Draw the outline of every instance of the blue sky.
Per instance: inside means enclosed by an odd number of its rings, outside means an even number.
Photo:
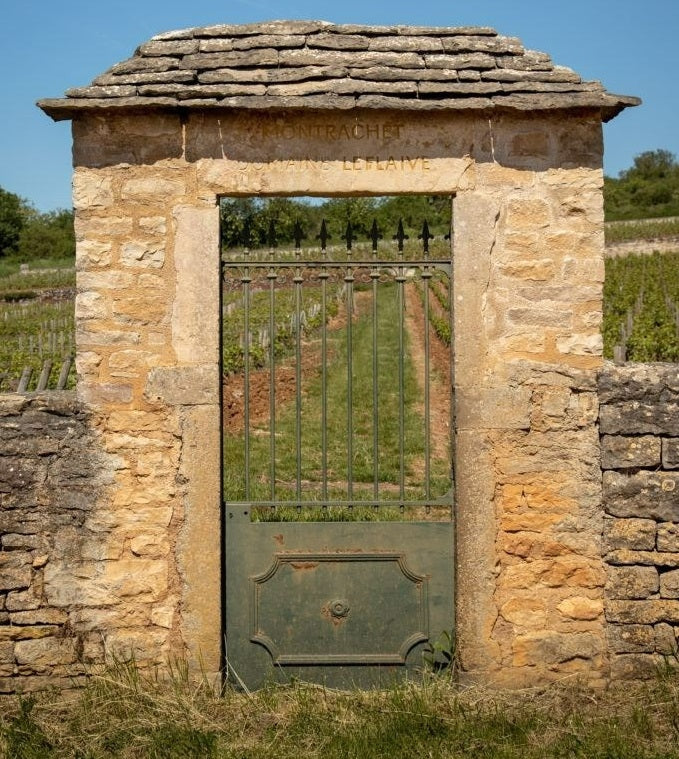
[[[96,0],[25,0],[21,3],[4,0],[0,9],[0,39],[5,67],[0,82],[0,186],[26,198],[42,211],[70,205],[71,143],[69,122],[55,124],[33,105],[41,97],[60,97],[68,87],[84,85],[113,64],[130,56],[137,45],[160,31],[216,23],[242,23],[273,19],[320,19],[342,23],[492,26],[505,35],[518,36],[526,47],[548,52],[556,63],[572,67],[586,79],[600,79],[610,92],[642,96],[644,105],[626,111],[605,127],[605,172],[613,176],[631,164],[634,156],[645,150],[667,148],[679,156],[679,0],[571,0],[562,3],[551,0],[361,0],[278,0],[110,0],[101,3]]]

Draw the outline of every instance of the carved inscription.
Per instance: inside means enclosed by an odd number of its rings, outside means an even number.
[[[426,171],[430,170],[429,158],[419,156],[411,157],[406,155],[396,156],[391,155],[386,157],[374,156],[354,156],[350,158],[343,157],[343,170],[348,171],[373,170],[378,171],[392,170],[401,171]]]
[[[275,138],[287,140],[318,139],[330,141],[355,141],[375,139],[381,141],[401,138],[403,126],[397,123],[381,123],[371,124],[363,122],[348,124],[289,122],[273,122],[253,125],[250,130],[251,137],[258,140]]]
[[[431,170],[430,157],[398,151],[397,141],[404,137],[405,128],[403,124],[359,121],[352,123],[313,123],[278,120],[251,125],[249,129],[250,138],[257,141],[278,140],[310,142],[351,143],[354,149],[332,157],[314,157],[310,154],[284,162],[289,170],[305,169],[326,171],[340,164],[343,171],[372,171],[421,172]],[[255,162],[248,167],[263,171],[266,164]],[[384,149],[377,147],[374,143],[383,143]],[[360,150],[361,142],[366,146]],[[244,165],[242,170],[247,170],[248,166]]]

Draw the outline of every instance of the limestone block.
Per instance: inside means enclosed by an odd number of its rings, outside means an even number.
[[[113,315],[117,323],[133,325],[153,325],[158,326],[164,323],[168,315],[171,305],[165,295],[157,295],[147,292],[142,295],[126,295],[122,292],[113,299],[112,308]],[[162,333],[162,343],[166,342],[168,338]]]
[[[87,210],[95,208],[106,208],[112,206],[114,202],[111,177],[102,172],[89,170],[82,168],[77,168],[73,173],[72,189],[73,206],[75,210]]]
[[[81,402],[94,406],[98,406],[113,403],[130,403],[133,398],[133,389],[130,384],[122,383],[105,383],[87,384],[84,382],[78,384],[77,388],[78,398]]]
[[[603,338],[598,332],[594,334],[583,333],[575,334],[570,334],[566,336],[557,337],[556,344],[558,351],[564,354],[569,354],[581,356],[601,356],[603,351]]]
[[[75,236],[78,244],[82,241],[96,241],[107,243],[112,238],[118,238],[129,234],[133,229],[133,219],[125,216],[95,216],[91,214],[84,215],[80,213],[76,213],[74,221]]]
[[[629,400],[613,403],[606,402],[601,406],[600,415],[600,429],[602,433],[611,434],[649,434],[679,436],[679,403],[670,401],[662,403],[658,403],[650,399],[646,401]]]
[[[3,549],[36,549],[45,544],[45,537],[38,535],[32,535],[5,533],[0,538]],[[5,455],[7,455],[7,451],[5,447]]]
[[[137,663],[163,663],[167,658],[166,646],[169,634],[167,629],[155,626],[150,628],[132,628],[110,629],[105,633],[105,643],[108,654],[123,660],[134,658]]]
[[[123,183],[121,190],[121,199],[126,200],[134,200],[138,202],[155,201],[164,205],[168,202],[186,193],[186,187],[185,182],[178,178],[170,178],[159,176],[155,173],[150,176],[144,176],[128,180]]]
[[[120,256],[120,263],[124,266],[138,268],[162,268],[165,260],[165,249],[163,243],[138,241],[130,241],[123,244]]]
[[[603,500],[605,511],[613,516],[649,518],[661,521],[672,521],[679,522],[679,498],[677,497],[679,481],[679,472],[662,472],[642,471],[630,474],[607,470],[603,475]]]
[[[656,600],[607,600],[605,612],[608,622],[615,622],[625,624],[653,624],[664,622],[679,624],[679,604],[675,600],[660,599]]]
[[[666,552],[672,552],[679,553],[679,523],[673,522],[658,523],[657,530],[657,547],[659,551]]]
[[[624,519],[609,518],[604,520],[604,551],[608,552],[617,549],[630,549],[651,550],[655,547],[656,535],[656,524],[655,520],[634,518]]]
[[[0,591],[6,591],[24,589],[29,587],[31,583],[32,573],[31,562],[32,564],[32,556],[23,552],[0,552]]]
[[[601,440],[602,450],[602,469],[618,469],[636,467],[653,467],[660,466],[661,438],[650,435],[639,436],[611,435],[603,435]]]
[[[217,206],[210,208],[200,208],[185,206],[175,210],[176,225],[175,254],[176,292],[172,314],[172,342],[179,361],[201,364],[217,362],[219,349],[219,284],[220,280],[219,263],[219,210]]]
[[[159,604],[154,606],[151,612],[151,622],[157,626],[169,629],[173,628],[175,617],[175,608],[174,604],[169,604]]]
[[[555,269],[555,261],[551,258],[544,258],[537,260],[516,260],[504,262],[499,265],[499,270],[503,275],[525,281],[542,281],[549,280],[553,277]]]
[[[170,405],[189,405],[218,404],[219,385],[218,366],[214,365],[167,367],[160,367],[152,369],[149,374],[144,393],[149,400],[160,401]]]
[[[639,680],[650,679],[657,677],[658,669],[661,663],[661,658],[655,655],[639,653],[637,654],[621,654],[612,657],[611,664],[611,678],[615,680]]]
[[[167,556],[170,547],[168,537],[166,532],[155,531],[137,534],[130,540],[130,549],[134,555],[149,558],[160,558]]]
[[[12,625],[43,625],[47,624],[54,625],[59,625],[63,624],[67,621],[68,617],[67,613],[61,609],[43,608],[39,608],[34,610],[16,611],[12,612],[10,616]]]
[[[20,626],[4,625],[0,627],[0,641],[32,640],[53,636],[61,629],[54,625]]]
[[[33,587],[25,591],[15,591],[8,593],[6,598],[5,607],[8,611],[14,611],[33,610],[38,608],[41,604],[41,599],[35,593]]]
[[[144,376],[150,367],[158,364],[160,360],[159,356],[148,351],[125,349],[127,350],[113,352],[108,359],[109,374],[113,377],[119,377],[134,378]]]
[[[112,258],[112,243],[94,240],[78,240],[76,247],[76,269],[78,272],[87,270],[97,267],[106,267],[110,266]]]
[[[510,387],[458,388],[455,395],[457,429],[530,429],[530,411],[531,389],[527,387]]]
[[[679,628],[665,623],[661,623],[654,626],[655,638],[655,650],[662,655],[671,656],[676,655],[679,651],[678,642]]]
[[[500,609],[500,613],[505,620],[521,627],[538,628],[545,625],[547,617],[547,610],[544,601],[533,598],[524,598],[516,597],[504,604]]]
[[[148,114],[138,113],[133,116],[108,112],[104,115],[90,115],[85,119],[77,119],[72,122],[74,143],[73,158],[75,166],[112,166],[118,164],[133,164],[147,165],[170,158],[179,158],[182,154],[182,130],[179,116],[174,113],[158,113]],[[164,59],[158,59],[162,63]]]
[[[675,438],[664,438],[662,441],[662,464],[665,469],[679,469],[679,437]]]
[[[588,621],[595,620],[603,614],[603,601],[600,599],[595,599],[580,596],[576,596],[565,599],[556,606],[561,615],[569,619],[580,621]]]
[[[641,599],[646,598],[658,592],[659,583],[658,572],[655,567],[647,566],[631,566],[619,567],[608,567],[608,577],[605,590],[608,598],[623,599]]]
[[[663,413],[663,404],[679,402],[679,367],[675,364],[628,364],[621,366],[607,363],[600,375],[598,384],[601,403],[607,406],[623,403],[629,403],[625,408],[630,414],[636,411],[638,417],[644,418],[649,411],[647,403],[652,417],[653,406],[658,413]],[[640,432],[652,432],[655,430],[643,430]],[[673,434],[670,432],[661,432],[658,434]]]
[[[512,662],[513,666],[533,666],[560,663],[575,658],[591,659],[601,654],[605,647],[603,637],[591,632],[575,633],[561,633],[544,630],[539,632],[533,632],[517,636],[512,643],[513,658]]]
[[[652,653],[655,651],[656,639],[654,627],[647,625],[640,625],[630,624],[626,625],[612,624],[607,625],[607,637],[610,651],[614,653]]]
[[[77,293],[75,300],[75,315],[76,319],[81,319],[106,318],[109,316],[110,308],[108,303],[100,293],[89,291],[82,291]]]
[[[6,641],[4,642],[0,642],[0,676],[6,677],[13,674],[15,664],[14,653],[14,643],[10,641]]]
[[[679,599],[679,569],[676,569],[660,574],[660,594],[662,598]]]
[[[633,551],[625,549],[617,549],[607,554],[606,559],[607,563],[614,565],[639,565],[674,568],[679,567],[679,552]]]
[[[520,326],[531,326],[537,328],[551,327],[572,328],[573,313],[570,309],[519,308],[510,308],[507,312],[507,319],[512,324]]]
[[[76,641],[73,639],[53,637],[47,637],[35,640],[26,640],[16,641],[14,653],[18,665],[27,665],[35,672],[45,672],[58,665],[65,665],[74,663],[77,659],[76,646]]]
[[[167,231],[167,224],[165,216],[152,216],[150,217],[143,217],[139,219],[139,227],[144,231],[156,235],[165,235]]]
[[[519,231],[532,231],[541,227],[546,227],[550,224],[552,217],[550,204],[541,198],[528,198],[516,199],[508,202],[506,212],[506,228]]]
[[[88,291],[111,290],[121,291],[130,289],[134,283],[133,275],[129,272],[116,270],[104,270],[100,271],[83,271],[78,273],[77,278],[77,284],[78,290]]]

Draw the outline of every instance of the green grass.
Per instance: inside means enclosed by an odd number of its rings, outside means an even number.
[[[16,383],[23,369],[30,366],[33,370],[33,380],[30,387],[34,387],[45,360],[53,361],[52,379],[54,383],[62,361],[74,352],[74,305],[72,297],[57,301],[39,297],[47,290],[71,288],[75,286],[75,273],[70,260],[31,261],[31,270],[26,274],[19,273],[19,261],[0,260],[0,375],[3,379],[2,390]],[[75,382],[71,375],[70,386]]]
[[[654,219],[613,222],[605,223],[605,239],[608,244],[612,243],[651,239],[660,239],[679,236],[679,218],[663,219]]]
[[[573,683],[515,692],[496,692],[455,686],[448,677],[426,676],[420,684],[408,683],[380,691],[336,691],[303,683],[267,687],[255,693],[217,692],[206,683],[191,683],[184,667],[175,667],[172,678],[141,673],[131,666],[120,665],[91,680],[81,692],[66,698],[55,693],[5,701],[0,712],[0,755],[13,759],[189,759],[410,759],[422,757],[437,759],[675,759],[679,756],[679,677],[668,672],[647,685],[625,683],[606,692],[591,692]]]
[[[378,441],[380,499],[397,497],[400,479],[398,358],[399,354],[398,306],[396,286],[381,285],[378,297]],[[360,309],[352,324],[353,467],[354,499],[370,501],[373,496],[374,426],[373,410],[372,314]],[[348,415],[347,326],[328,331],[327,410],[327,456],[329,499],[348,500],[347,478],[348,472],[347,439]],[[322,385],[319,359],[311,376],[305,369],[301,421],[302,500],[313,502],[321,497],[322,469]],[[409,498],[423,497],[424,422],[422,415],[420,391],[409,354],[407,334],[405,339],[404,384],[404,458],[405,484]],[[296,418],[294,398],[276,412],[276,499],[283,501],[296,499]],[[270,500],[270,430],[267,422],[250,429],[250,496],[252,500]],[[225,468],[225,499],[242,500],[245,496],[245,466],[243,436],[226,434],[224,442]],[[442,496],[449,487],[446,461],[433,460],[432,465],[432,496]],[[319,339],[305,343],[304,349],[320,359]]]

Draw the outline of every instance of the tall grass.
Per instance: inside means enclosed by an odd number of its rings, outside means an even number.
[[[605,237],[606,243],[613,243],[648,239],[648,240],[668,238],[679,236],[679,218],[673,217],[666,219],[653,219],[609,222],[605,223]]]
[[[288,686],[269,686],[255,693],[219,692],[204,682],[193,684],[182,667],[175,667],[170,678],[141,673],[132,666],[120,665],[102,675],[93,677],[83,691],[68,698],[53,694],[4,701],[0,714],[0,755],[14,759],[105,758],[184,759],[188,757],[246,759],[409,759],[424,757],[442,759],[477,757],[485,759],[667,759],[679,756],[679,678],[668,671],[649,685],[627,684],[604,693],[591,691],[572,683],[510,693],[455,686],[447,677],[426,676],[421,684],[407,683],[382,691],[339,691],[298,683]]]

